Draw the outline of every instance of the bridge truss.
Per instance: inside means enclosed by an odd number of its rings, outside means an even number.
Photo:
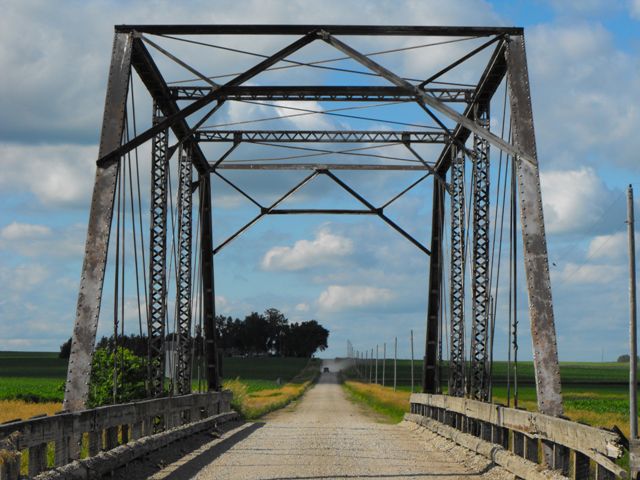
[[[166,391],[167,316],[171,305],[176,305],[175,394],[190,393],[193,347],[190,342],[196,303],[203,327],[207,385],[210,390],[221,389],[215,318],[214,255],[265,216],[301,214],[374,215],[429,257],[426,345],[422,391],[434,394],[440,388],[438,344],[443,333],[450,338],[449,394],[488,401],[490,384],[489,353],[492,326],[490,280],[490,153],[499,151],[511,160],[517,181],[539,410],[552,416],[562,414],[559,373],[537,155],[534,134],[523,30],[519,28],[479,27],[285,25],[116,25],[103,121],[67,380],[64,408],[71,411],[83,409],[88,397],[91,365],[102,301],[111,231],[124,159],[149,143],[151,160],[150,233],[146,312],[149,363],[148,396],[162,396]],[[401,103],[415,105],[434,125],[412,125],[410,129],[315,130],[225,129],[205,125],[224,106],[233,102],[282,102],[276,105],[305,115],[320,114],[362,119],[336,110],[314,111],[301,102]],[[354,39],[424,37],[444,43],[470,39],[478,46],[422,80],[405,79],[373,59],[384,51],[366,55],[352,46]],[[253,54],[261,59],[223,84],[201,73],[188,58],[172,54],[159,43],[175,40],[202,46],[214,46],[200,38],[286,38],[285,46],[271,55]],[[371,85],[255,85],[251,82],[267,70],[298,67],[328,68],[321,62],[299,62],[289,57],[315,42],[328,45],[366,70]],[[228,238],[214,246],[211,183],[213,177],[227,184],[256,206],[258,214]],[[417,239],[388,215],[387,207],[423,181],[432,180],[432,208],[430,242]],[[307,171],[305,178],[270,204],[262,204],[226,176],[229,171]],[[382,205],[375,205],[342,178],[344,171],[417,172],[422,176]],[[280,204],[319,176],[327,178],[361,204],[360,209],[280,208]],[[231,161],[231,156],[240,145],[284,146],[307,153],[308,163],[263,160]],[[134,72],[154,105],[147,126],[129,135],[130,110],[133,106]],[[505,139],[491,131],[490,103],[502,84],[507,92],[511,135]],[[485,54],[487,58],[474,83],[462,85],[440,81],[452,70]],[[468,369],[465,350],[465,265],[469,233],[471,237],[471,331]],[[365,153],[367,148],[392,144],[406,149],[410,159]],[[167,64],[185,69],[194,77],[189,82],[169,82],[161,71]],[[177,165],[177,206],[175,216],[168,203],[171,164]],[[449,332],[442,332],[443,294],[450,300]],[[444,248],[446,206],[450,205],[450,258]],[[366,147],[334,151],[321,144],[362,144]],[[168,275],[175,269],[175,299],[168,299]],[[349,158],[343,163],[318,161],[313,155]],[[173,247],[166,236],[172,222],[178,227]],[[423,147],[440,148],[436,155],[418,152]],[[471,172],[472,188],[465,192],[466,172]],[[224,152],[212,154],[211,145],[225,146]],[[195,203],[198,209],[197,234],[193,215]],[[443,279],[449,264],[449,289]]]

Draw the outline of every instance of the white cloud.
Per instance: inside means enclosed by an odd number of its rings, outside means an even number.
[[[87,205],[87,201],[93,186],[93,180],[97,155],[97,149],[92,146],[64,145],[38,145],[0,144],[0,163],[4,169],[0,179],[0,187],[5,191],[20,191],[29,190],[45,205],[63,206],[68,205]]]
[[[640,19],[640,0],[630,0],[629,3],[630,13],[633,18]]]
[[[378,306],[386,304],[394,298],[393,292],[390,289],[367,286],[349,285],[345,286],[341,285],[330,285],[321,293],[317,301],[320,309],[327,311],[337,311],[349,309],[356,309],[368,307]]]
[[[600,235],[593,238],[589,245],[588,252],[588,258],[593,259],[624,259],[628,254],[628,236],[627,232],[618,232],[610,235]],[[636,244],[640,239],[640,234],[636,234]]]
[[[303,312],[301,313],[307,312],[311,309],[310,308],[309,304],[302,302],[304,303],[300,303],[295,306],[295,311],[298,312]]]
[[[537,130],[541,161],[543,165],[564,161],[581,165],[604,157],[608,163],[637,168],[634,155],[640,148],[640,139],[635,133],[640,127],[640,110],[634,102],[630,102],[624,92],[638,91],[640,87],[640,62],[636,57],[617,48],[612,33],[598,23],[590,23],[582,21],[569,24],[540,24],[527,31],[527,42],[532,88],[533,107]]]
[[[21,295],[31,290],[46,280],[50,275],[50,271],[45,267],[35,263],[19,265],[13,268],[5,268],[0,271],[0,281],[4,288]]]
[[[51,229],[47,226],[14,222],[0,229],[0,237],[6,240],[22,240],[37,237],[43,237],[51,234]]]
[[[64,257],[72,259],[80,259],[84,250],[84,239],[86,232],[86,225],[78,224],[60,228],[52,228],[42,225],[14,222],[0,229],[0,251],[4,251],[12,255],[18,254],[28,257],[41,257],[46,260],[56,257]]]
[[[269,250],[264,256],[262,260],[261,265],[264,270],[283,270],[290,271],[301,270],[316,266],[338,261],[353,252],[353,244],[351,240],[341,236],[331,233],[327,228],[323,228],[316,235],[315,239],[311,240],[298,240],[292,247],[284,246],[276,246]]]
[[[546,228],[549,233],[559,233],[580,232],[590,228],[599,223],[606,209],[611,204],[611,193],[593,169],[584,167],[576,170],[563,170],[541,171],[542,194]]]
[[[565,284],[594,284],[605,285],[624,277],[625,273],[625,267],[621,265],[601,264],[591,264],[587,263],[583,264],[569,263],[557,274],[561,283],[555,285],[556,287]]]

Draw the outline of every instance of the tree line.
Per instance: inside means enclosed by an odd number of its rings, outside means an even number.
[[[217,345],[225,356],[256,356],[311,357],[315,352],[326,350],[329,331],[314,320],[291,323],[280,310],[269,308],[263,313],[252,312],[243,319],[221,316],[216,316],[218,339]],[[127,349],[137,356],[147,357],[147,336],[133,335],[103,337],[96,343],[96,349],[104,349],[113,350],[116,345]],[[204,340],[201,331],[196,327],[196,336],[190,339],[190,343],[197,355],[203,351]],[[60,358],[69,358],[71,343],[71,338],[60,346]],[[176,340],[176,334],[172,333],[165,338],[169,342]]]

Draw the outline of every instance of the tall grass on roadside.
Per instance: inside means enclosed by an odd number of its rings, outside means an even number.
[[[318,377],[320,362],[312,358],[301,372],[288,383],[280,387],[270,388],[268,382],[256,382],[237,378],[233,380],[228,380],[223,383],[223,388],[233,391],[232,407],[247,419],[256,419],[272,411],[282,408],[300,397],[314,384]]]
[[[354,401],[365,405],[387,418],[390,422],[397,423],[401,421],[405,413],[409,411],[409,402],[410,392],[404,391],[395,391],[391,388],[378,385],[349,380],[343,383],[343,387],[348,393],[350,398]]]
[[[52,415],[62,410],[62,403],[57,402],[37,403],[28,402],[21,400],[0,400],[0,424],[15,419],[27,419],[36,415],[46,414],[47,415]]]

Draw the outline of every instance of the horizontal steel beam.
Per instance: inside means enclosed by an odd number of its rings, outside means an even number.
[[[227,89],[219,98],[240,101],[246,100],[297,101],[370,101],[381,102],[414,101],[419,98],[414,90],[395,86],[239,86]],[[474,88],[428,88],[423,91],[444,102],[451,102],[466,103],[471,101],[476,93]],[[195,100],[206,96],[216,89],[210,86],[171,86],[170,91],[173,100]]]
[[[417,164],[413,165],[391,164],[327,164],[307,163],[303,164],[297,163],[280,163],[276,164],[258,163],[223,163],[215,167],[215,170],[313,170],[317,171],[340,170],[351,170],[355,171],[359,170],[368,171],[431,171],[432,167],[427,165]],[[211,168],[214,169],[214,162],[210,162]]]
[[[297,35],[304,35],[314,31],[323,30],[335,35],[393,36],[484,36],[505,34],[512,35],[520,35],[524,30],[520,27],[452,26],[424,26],[338,25],[311,25],[307,24],[293,25],[261,25],[217,24],[193,25],[180,24],[176,25],[115,25],[116,32],[136,32],[160,35]]]
[[[194,135],[197,142],[232,142],[236,143],[249,142],[296,143],[426,143],[430,144],[437,143],[446,143],[448,137],[444,132],[422,131],[330,131],[312,130],[308,131],[286,130],[213,130],[209,131],[199,131]]]
[[[372,210],[344,209],[275,209],[268,212],[268,215],[278,215],[301,214],[322,214],[365,215],[374,215],[378,213]]]

